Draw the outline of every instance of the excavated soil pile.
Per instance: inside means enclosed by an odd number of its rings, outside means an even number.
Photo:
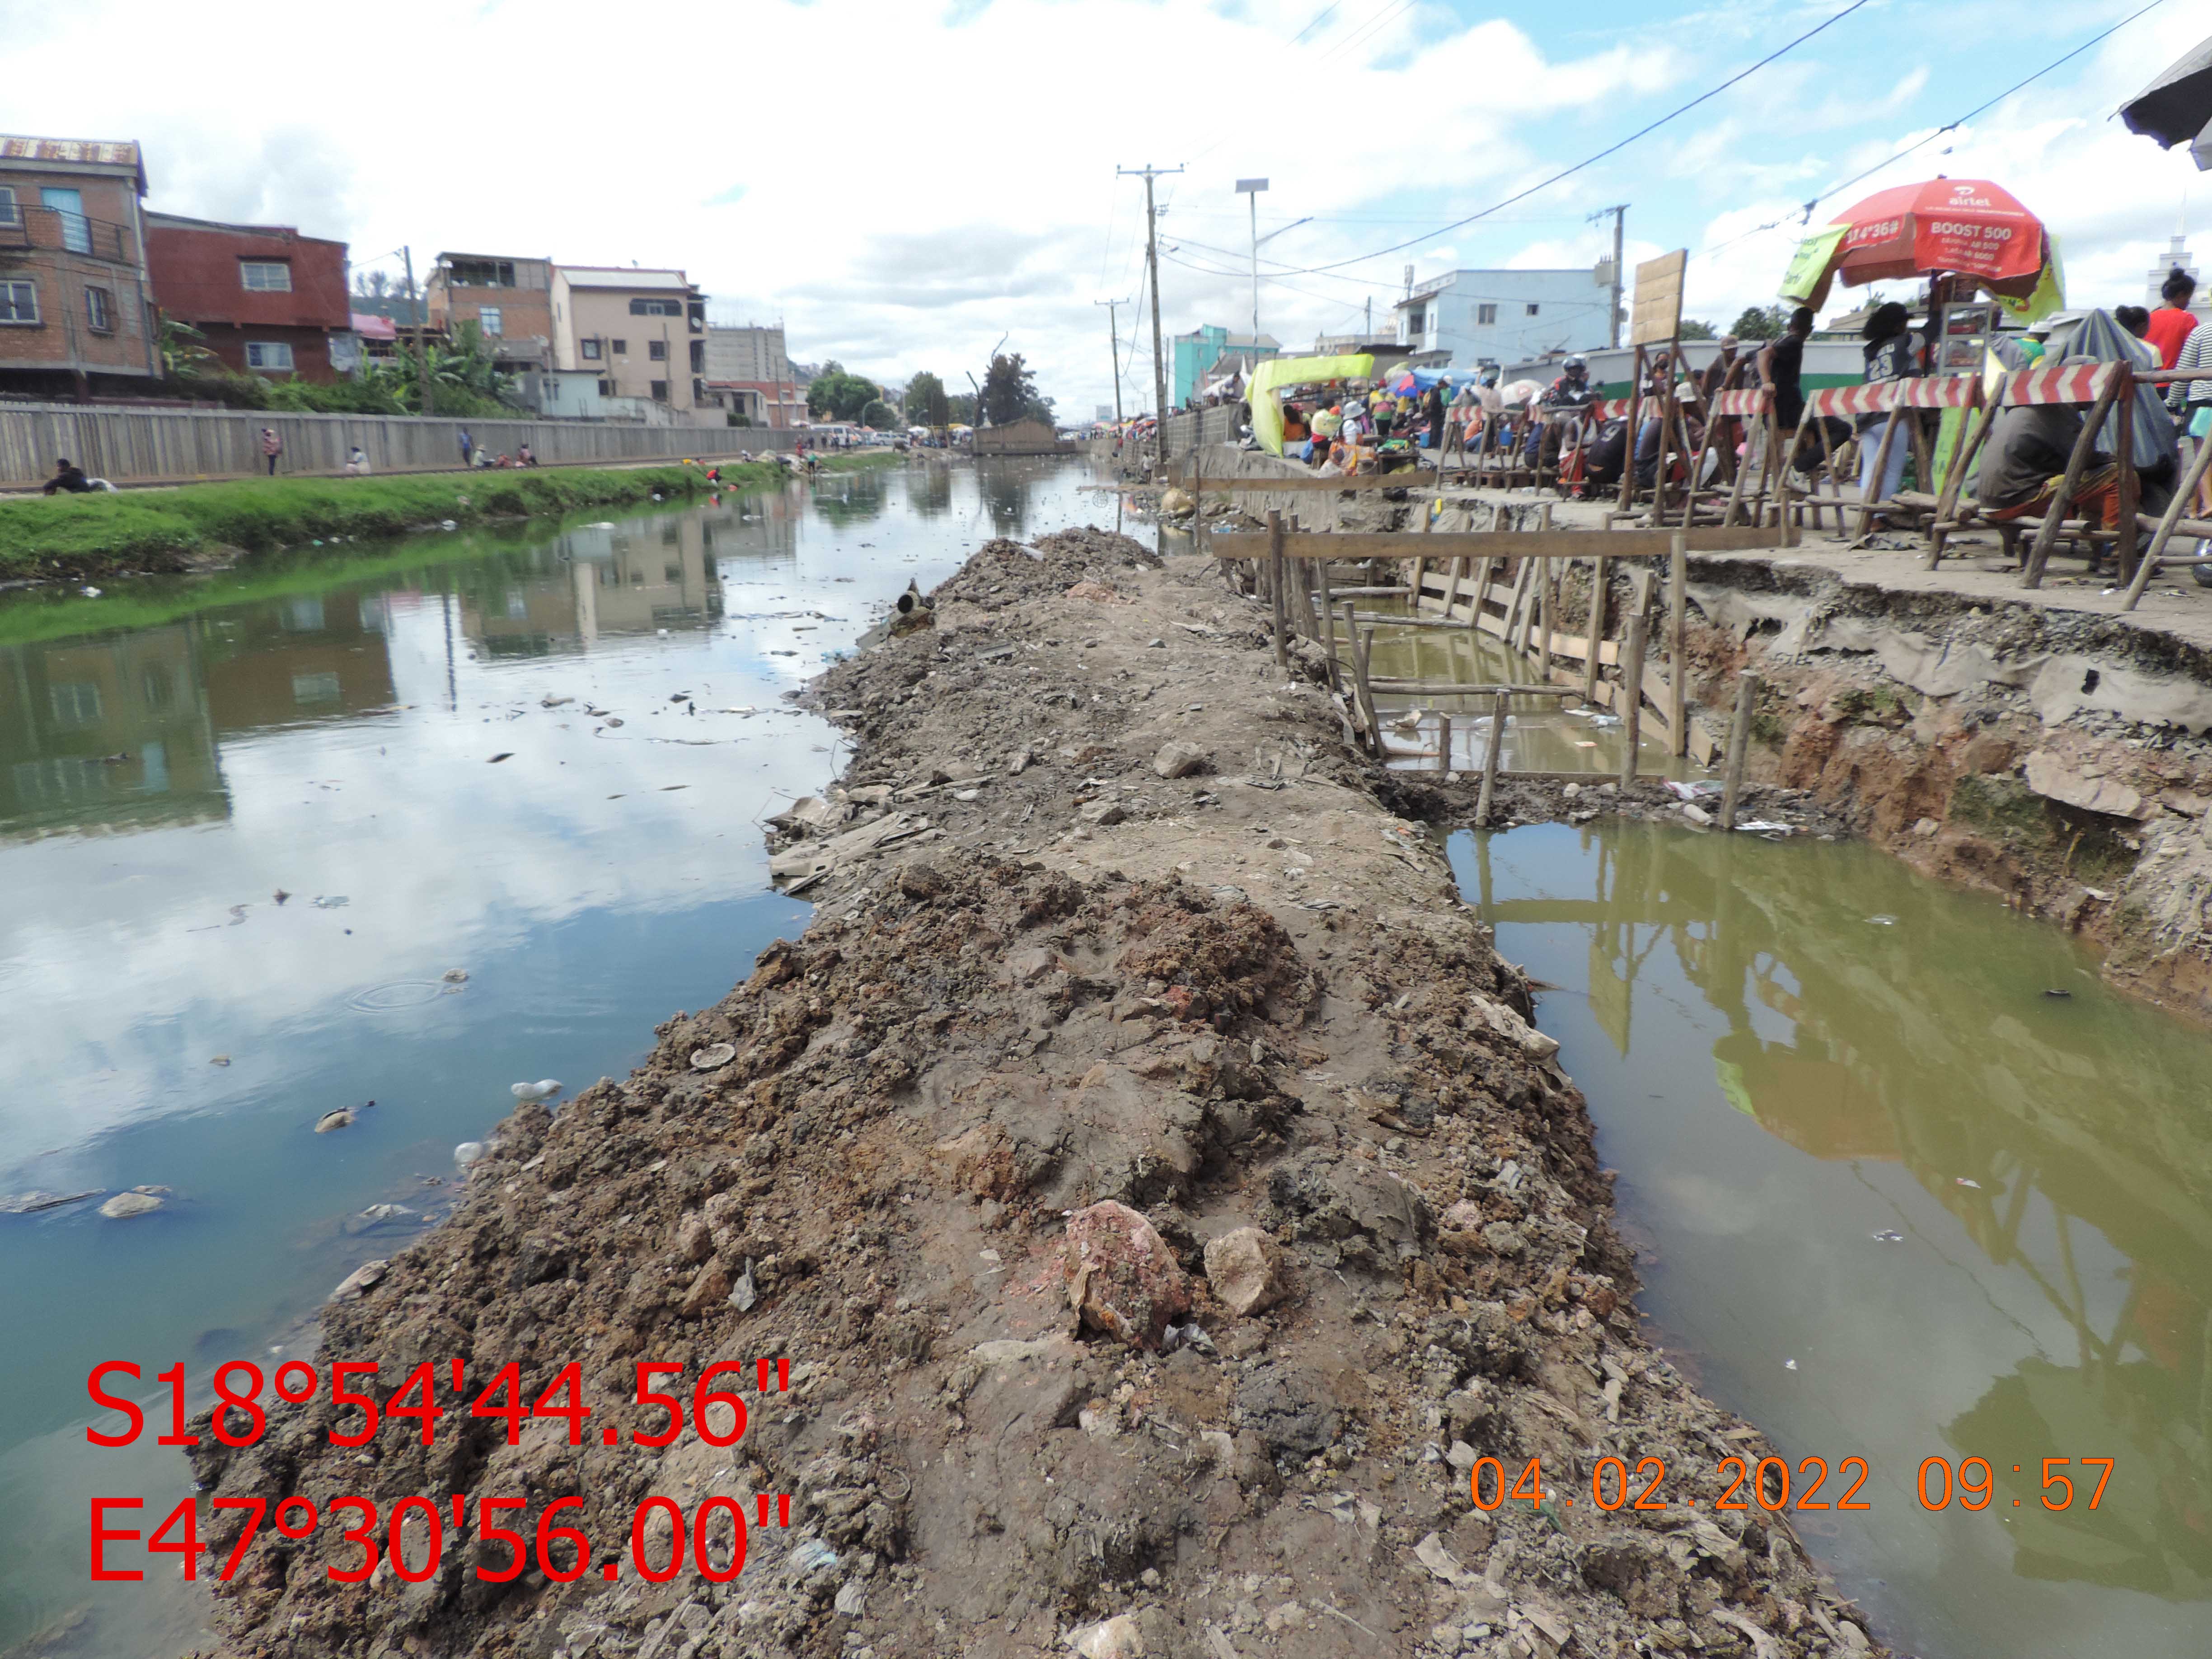
[[[532,1400],[573,1360],[592,1414],[577,1446],[559,1416],[505,1423],[448,1409],[427,1449],[409,1419],[353,1450],[327,1442],[360,1417],[317,1399],[240,1453],[206,1448],[198,1474],[222,1496],[401,1498],[512,1496],[526,1535],[556,1500],[593,1547],[580,1582],[479,1583],[507,1547],[448,1532],[442,1568],[417,1583],[386,1564],[362,1585],[331,1583],[325,1568],[360,1556],[330,1529],[296,1543],[264,1530],[219,1603],[232,1652],[260,1655],[1015,1656],[1743,1654],[1770,1659],[1869,1651],[1860,1617],[1820,1584],[1782,1516],[1716,1508],[1723,1460],[1769,1449],[1643,1345],[1583,1101],[1530,1018],[1530,992],[1453,893],[1434,842],[1381,806],[1327,693],[1274,667],[1255,611],[1189,560],[1165,570],[1120,537],[1079,532],[985,549],[885,646],[825,676],[819,698],[859,734],[845,786],[787,816],[790,852],[819,851],[816,920],[714,1008],[672,1018],[647,1064],[556,1109],[523,1107],[503,1125],[455,1215],[326,1311],[325,1358],[374,1360],[387,1398],[419,1362],[465,1359],[472,1390],[511,1362]],[[683,1506],[788,1493],[789,1526],[752,1524],[741,1576],[643,1583],[629,1563],[632,1514],[653,1493]],[[631,1401],[640,1361],[680,1364],[684,1398],[712,1363],[749,1408],[742,1440],[636,1446],[666,1415]],[[1590,1478],[1602,1457],[1624,1460],[1632,1498],[1666,1463],[1653,1508],[1600,1509]],[[1475,1507],[1468,1470],[1513,1485],[1540,1458],[1545,1496]],[[788,1360],[789,1391],[759,1389],[757,1360]],[[726,1517],[709,1527],[708,1566],[728,1560]],[[644,1525],[651,1560],[670,1547],[664,1514]]]

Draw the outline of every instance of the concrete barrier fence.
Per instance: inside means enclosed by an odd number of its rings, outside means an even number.
[[[259,475],[264,471],[259,434],[271,427],[283,441],[278,474],[338,473],[357,444],[378,474],[452,469],[460,465],[459,434],[465,428],[480,451],[513,455],[526,443],[546,464],[622,463],[690,457],[726,459],[738,453],[792,449],[804,434],[795,429],[717,426],[655,427],[566,422],[88,407],[72,404],[0,404],[0,489],[38,484],[52,476],[57,458],[67,456],[94,477],[121,483],[194,481]]]

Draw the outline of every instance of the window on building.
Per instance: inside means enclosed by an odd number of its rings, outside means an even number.
[[[694,341],[690,344],[690,368],[695,376],[703,374],[706,365],[704,343]]]
[[[453,259],[447,264],[447,282],[454,286],[512,288],[515,286],[515,269],[513,262],[480,259]]]
[[[616,394],[616,382],[611,379],[602,379],[598,381],[599,395],[604,398],[613,398]]]
[[[1478,307],[1477,322],[1479,325],[1493,325],[1497,323],[1498,307],[1495,304],[1482,304]]]
[[[657,317],[660,316],[678,317],[684,315],[684,305],[680,301],[643,298],[632,298],[629,303],[629,314],[635,316]]]
[[[1529,317],[1534,317],[1540,315],[1540,305],[1536,302],[1528,302],[1526,306],[1525,314]]]
[[[0,325],[36,325],[40,321],[36,285],[31,281],[0,281]]]
[[[503,331],[502,312],[500,307],[485,307],[479,309],[477,319],[483,333],[488,337],[501,337]]]
[[[290,266],[288,261],[240,260],[241,285],[246,291],[259,292],[289,293],[293,288]]]
[[[278,342],[249,341],[246,345],[246,363],[249,368],[268,371],[289,372],[295,368],[293,349],[289,343]]]
[[[669,382],[665,380],[655,380],[649,382],[649,396],[653,401],[668,402],[669,390]]]
[[[15,226],[21,224],[21,220],[15,191],[13,186],[0,185],[0,225]]]
[[[602,343],[598,337],[585,339],[580,342],[580,355],[584,361],[601,361],[602,352]]]
[[[627,343],[625,339],[617,337],[610,340],[609,343],[613,356],[618,358],[625,357],[627,354]]]
[[[667,357],[667,343],[663,340],[648,341],[647,353],[649,361],[655,362],[665,362]]]
[[[86,310],[88,327],[96,333],[112,333],[115,328],[112,295],[110,290],[100,287],[88,287],[86,290]]]

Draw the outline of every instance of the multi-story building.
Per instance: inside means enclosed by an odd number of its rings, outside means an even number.
[[[550,276],[556,370],[597,369],[602,396],[613,398],[644,398],[688,416],[708,401],[705,298],[681,270],[554,265]]]
[[[1518,362],[1549,352],[1588,350],[1607,346],[1612,336],[1608,313],[1612,302],[1609,265],[1601,273],[1589,268],[1559,270],[1464,270],[1448,272],[1419,284],[1396,307],[1398,347],[1408,355],[1423,354],[1432,362],[1465,369]]]
[[[1222,326],[1209,325],[1173,337],[1172,374],[1170,398],[1176,408],[1182,408],[1206,380],[1216,378],[1217,366],[1224,373],[1237,366],[1248,372],[1255,361],[1279,354],[1279,343],[1270,334],[1235,333]]]
[[[161,374],[157,332],[148,276],[142,199],[148,186],[138,144],[0,136],[0,389],[31,396],[125,395],[149,391]]]
[[[784,328],[779,326],[709,325],[705,337],[706,389],[708,399],[757,426],[788,428],[805,418],[805,398],[807,381],[799,379],[787,355]]]
[[[346,243],[303,234],[295,228],[235,225],[159,213],[146,214],[148,258],[154,299],[166,314],[199,331],[206,347],[231,371],[327,383],[358,361],[358,340],[352,331]]]
[[[547,258],[440,252],[426,284],[426,302],[432,326],[450,334],[459,323],[477,323],[501,368],[519,374],[546,370],[554,366],[553,263]]]

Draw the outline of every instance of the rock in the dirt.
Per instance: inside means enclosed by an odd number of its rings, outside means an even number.
[[[388,1263],[381,1259],[364,1263],[342,1281],[331,1292],[329,1300],[337,1302],[356,1299],[381,1281],[387,1272]]]
[[[1325,1380],[1306,1368],[1285,1363],[1267,1363],[1246,1370],[1237,1385],[1236,1403],[1245,1422],[1271,1453],[1310,1456],[1326,1449],[1337,1437],[1337,1418]]]
[[[1207,769],[1210,757],[1199,745],[1183,740],[1170,740],[1163,745],[1155,755],[1152,763],[1154,771],[1164,779],[1176,779],[1200,773]]]
[[[1246,1316],[1274,1304],[1285,1292],[1281,1279],[1282,1254],[1274,1239],[1260,1228],[1248,1225],[1211,1241],[1205,1247],[1204,1258],[1206,1278],[1216,1296],[1238,1316]]]
[[[1096,804],[1084,810],[1080,816],[1090,823],[1102,827],[1117,824],[1124,821],[1127,816],[1126,811],[1119,802],[1107,801]]]
[[[1139,1347],[1158,1347],[1166,1326],[1189,1310],[1189,1282],[1164,1241],[1144,1215],[1109,1200],[1079,1212],[1069,1219],[1062,1247],[1070,1305],[1079,1311],[1085,1324]]]
[[[2139,818],[2154,814],[2159,809],[2154,802],[2147,805],[2141,793],[2112,778],[2087,776],[2059,755],[2042,749],[2030,753],[2021,765],[2027,787],[2036,793],[2079,809],[2116,817]]]
[[[1126,1614],[1113,1618],[1071,1631],[1066,1638],[1067,1645],[1085,1659],[1141,1659],[1147,1650],[1137,1621]]]
[[[690,1057],[690,1063],[693,1069],[702,1071],[719,1069],[734,1058],[737,1051],[733,1044],[726,1042],[719,1042],[693,1051]]]
[[[848,1582],[838,1589],[833,1603],[835,1612],[840,1616],[857,1620],[864,1615],[866,1608],[866,1596],[864,1585],[855,1580]]]
[[[1559,1040],[1530,1026],[1514,1009],[1479,994],[1471,998],[1474,1006],[1470,1026],[1479,1020],[1516,1044],[1528,1057],[1540,1061],[1548,1060],[1559,1050]]]
[[[935,866],[924,860],[913,860],[901,866],[898,872],[897,883],[900,892],[907,897],[919,900],[934,897],[944,890],[944,878]]]
[[[1443,1545],[1438,1534],[1431,1531],[1419,1540],[1414,1550],[1415,1558],[1435,1576],[1449,1583],[1457,1585],[1479,1582],[1479,1576],[1468,1571]]]
[[[1525,1237],[1513,1224],[1501,1220],[1487,1224],[1482,1230],[1483,1243],[1496,1255],[1509,1259],[1516,1259],[1525,1254],[1527,1244]]]
[[[128,1218],[153,1212],[163,1207],[163,1200],[159,1197],[137,1192],[123,1192],[111,1197],[100,1206],[100,1214],[108,1218]]]

